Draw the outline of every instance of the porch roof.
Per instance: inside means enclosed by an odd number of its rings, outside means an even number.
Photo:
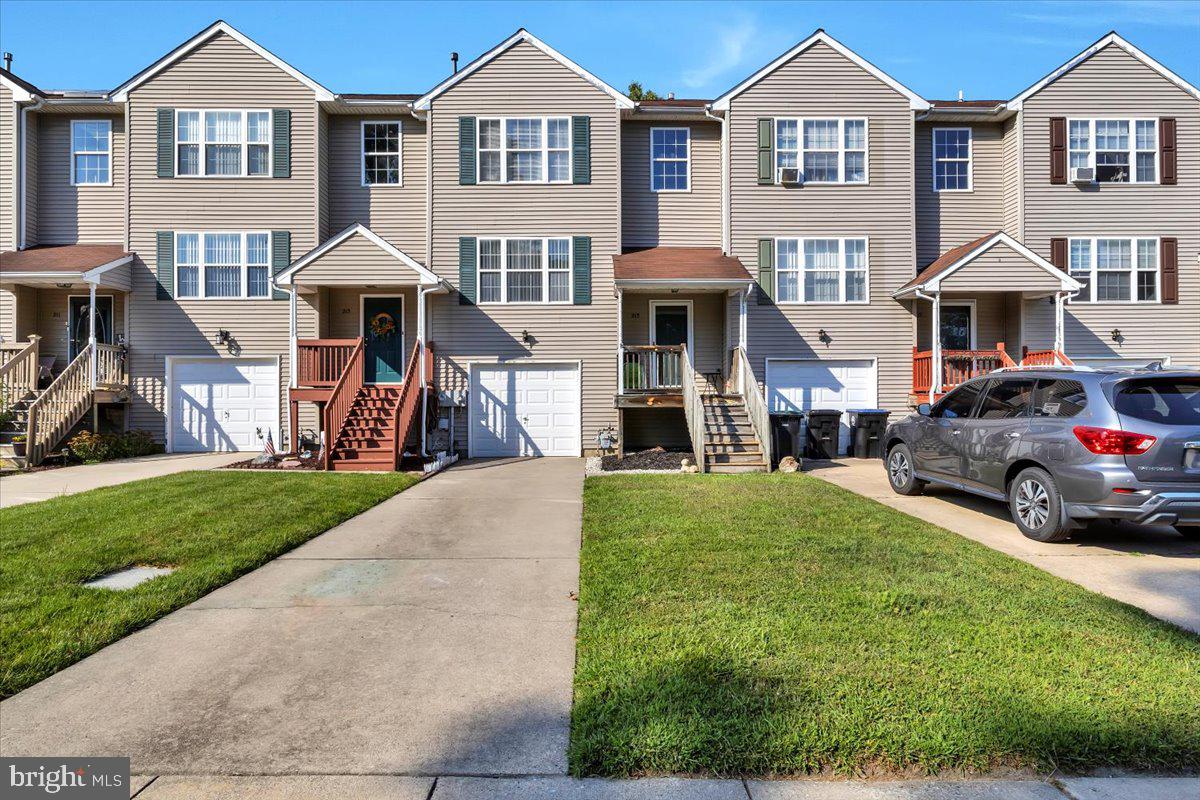
[[[737,257],[726,255],[719,247],[669,247],[661,246],[629,251],[613,257],[615,283],[620,287],[653,286],[677,286],[723,288],[744,287],[753,279]]]
[[[135,255],[118,244],[76,244],[39,246],[17,251],[0,252],[0,283],[44,284],[49,285],[62,282],[83,281],[128,291],[130,287],[130,265]]]
[[[282,287],[306,285],[311,287],[327,285],[414,285],[437,287],[435,291],[447,291],[448,285],[427,268],[362,224],[355,222],[298,259],[275,277],[275,284]]]
[[[947,251],[892,295],[898,299],[911,299],[919,294],[946,291],[1014,291],[1043,294],[1077,291],[1082,287],[1076,280],[1004,232],[996,231],[985,235]]]

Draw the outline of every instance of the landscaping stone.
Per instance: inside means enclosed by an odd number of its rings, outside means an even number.
[[[786,473],[794,473],[800,471],[801,466],[797,460],[791,456],[787,456],[780,460],[778,467],[778,471]]]

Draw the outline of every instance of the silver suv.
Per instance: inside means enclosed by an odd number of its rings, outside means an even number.
[[[1185,537],[1200,538],[1200,372],[1077,368],[1025,368],[995,372],[962,384],[933,405],[920,404],[918,412],[890,425],[885,435],[884,461],[892,489],[903,495],[919,494],[932,481],[1007,502],[1015,522],[1025,536],[1041,542],[1061,541],[1090,519],[1123,519],[1138,523],[1172,525]]]

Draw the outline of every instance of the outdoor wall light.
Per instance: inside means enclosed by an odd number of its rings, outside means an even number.
[[[56,283],[55,286],[61,289],[69,289],[73,287],[73,284],[68,282],[69,283]]]
[[[1110,335],[1111,341],[1119,343],[1123,340],[1123,337],[1120,328],[1115,328],[1111,331]]]
[[[228,330],[224,329],[219,329],[217,335],[217,340],[218,344],[225,345],[229,343],[231,339],[231,336]]]
[[[827,345],[832,342],[832,337],[827,333],[825,329],[821,328],[818,332],[818,340],[822,343]]]
[[[527,346],[532,346],[533,340],[532,336],[529,333],[527,329],[522,331],[521,339],[522,343]]]

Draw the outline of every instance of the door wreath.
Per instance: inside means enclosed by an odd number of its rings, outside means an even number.
[[[396,332],[396,326],[394,318],[389,314],[385,312],[381,312],[372,317],[369,322],[369,328],[372,335],[377,339],[388,338]]]

